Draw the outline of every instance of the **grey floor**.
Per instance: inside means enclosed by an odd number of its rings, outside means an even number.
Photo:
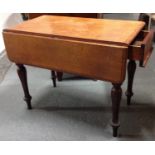
[[[2,52],[2,54],[0,54],[0,84],[2,80],[3,81],[4,78],[6,73],[10,67],[12,63],[10,62],[6,56],[5,52]]]
[[[23,100],[23,92],[18,78],[16,74],[16,66],[12,65],[0,85],[0,140],[83,140],[155,140],[155,66],[155,54],[154,52],[146,68],[137,67],[134,84],[134,95],[131,106],[126,106],[126,98],[124,94],[126,87],[126,80],[123,85],[123,93],[120,111],[120,117],[121,125],[119,129],[119,138],[112,138],[112,130],[110,125],[111,117],[111,101],[110,97],[111,85],[110,83],[88,79],[80,78],[76,76],[66,74],[63,81],[57,83],[57,88],[53,88],[50,78],[50,72],[39,68],[27,67],[30,92],[33,98],[32,100],[33,110],[27,110],[25,102]],[[132,17],[127,14],[126,15],[120,14],[120,16],[123,20],[126,17]]]

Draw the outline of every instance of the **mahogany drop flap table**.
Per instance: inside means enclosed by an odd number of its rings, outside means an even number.
[[[31,109],[31,97],[28,88],[26,70],[25,65],[29,65],[44,68],[61,72],[65,72],[72,73],[100,80],[111,82],[113,86],[111,91],[112,105],[112,118],[113,136],[117,136],[117,130],[120,125],[119,118],[119,111],[122,92],[121,85],[125,79],[126,69],[128,72],[128,84],[126,93],[128,106],[130,104],[133,93],[132,88],[134,75],[136,68],[136,60],[139,61],[140,68],[146,66],[152,51],[152,46],[153,32],[143,30],[145,23],[140,21],[115,20],[83,18],[77,17],[56,16],[44,15],[24,22],[13,27],[3,30],[3,35],[6,49],[9,59],[16,64],[18,68],[17,71],[23,87],[25,97],[24,98],[29,109]],[[128,65],[126,68],[126,64],[129,59]]]

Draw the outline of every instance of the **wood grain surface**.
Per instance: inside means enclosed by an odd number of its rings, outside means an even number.
[[[10,31],[18,33],[32,34],[44,36],[48,36],[52,37],[70,39],[84,41],[90,41],[98,43],[105,43],[121,45],[129,45],[137,35],[143,28],[145,24],[144,22],[140,21],[134,21],[116,20],[98,19],[88,18],[74,17],[58,16],[54,16],[44,15],[34,19],[26,21],[14,27],[4,30],[6,31]]]
[[[126,65],[127,55],[128,49],[127,47],[119,46],[111,46],[104,44],[99,44],[86,42],[67,40],[50,38],[50,37],[37,36],[28,34],[21,34],[10,32],[3,32],[7,53],[10,60],[18,64],[25,64],[44,68],[51,69],[58,71],[62,71],[82,75],[87,77],[91,77],[96,79],[109,81],[116,82],[121,82],[125,79]]]

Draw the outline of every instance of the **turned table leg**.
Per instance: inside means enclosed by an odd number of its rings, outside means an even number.
[[[119,116],[119,112],[120,104],[122,93],[121,84],[114,84],[113,82],[113,86],[111,91],[112,105],[112,119],[113,135],[115,137],[117,137],[117,132],[119,125],[120,127]]]
[[[20,64],[16,64],[18,68],[17,67],[17,72],[22,85],[25,97],[24,96],[24,100],[25,100],[27,104],[27,108],[30,109],[32,109],[31,102],[32,97],[30,95],[27,82],[27,72],[25,67],[23,66],[25,65]]]
[[[56,87],[56,76],[55,71],[51,71],[51,78],[53,82],[53,86]]]
[[[136,62],[134,60],[130,60],[128,63],[128,82],[126,94],[127,98],[127,103],[129,106],[131,102],[131,98],[133,95],[132,86],[133,88],[133,81],[136,68]]]
[[[62,81],[63,73],[64,72],[57,72],[57,75],[58,81]]]

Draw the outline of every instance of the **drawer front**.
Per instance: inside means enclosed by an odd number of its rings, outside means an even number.
[[[4,32],[3,35],[6,49],[9,59],[16,63],[18,63],[30,65],[60,71],[77,74],[84,76],[107,81],[118,83],[123,82],[125,78],[126,68],[127,55],[128,49],[127,47],[117,46],[111,46],[100,44],[90,43],[77,41],[65,40],[47,37],[35,36],[33,35],[19,34],[8,32]]]
[[[137,37],[133,43],[133,44],[130,45],[129,48],[128,58],[132,60],[139,60],[140,64],[141,67],[145,67],[150,57],[153,50],[153,43],[154,31],[141,31],[139,35]]]

